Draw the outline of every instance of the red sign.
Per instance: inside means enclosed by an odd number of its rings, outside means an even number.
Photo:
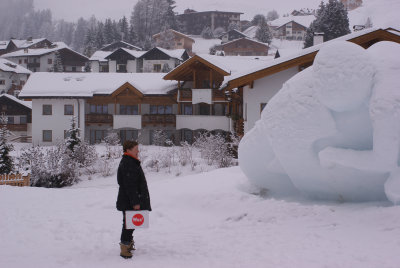
[[[140,226],[144,223],[144,219],[143,215],[139,214],[135,214],[132,218],[132,223],[136,226]]]

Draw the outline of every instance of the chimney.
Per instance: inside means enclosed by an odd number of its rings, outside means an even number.
[[[314,45],[322,44],[324,41],[324,33],[322,32],[314,32],[313,42],[313,46]]]

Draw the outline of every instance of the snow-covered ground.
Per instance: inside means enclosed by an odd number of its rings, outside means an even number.
[[[146,171],[152,202],[150,229],[135,231],[136,248],[134,259],[126,260],[119,257],[119,239],[122,217],[115,207],[118,187],[115,176],[84,178],[82,182],[69,188],[58,189],[0,186],[0,267],[158,267],[351,267],[394,267],[400,263],[400,216],[400,207],[391,206],[388,202],[374,203],[317,203],[299,199],[281,200],[272,198],[266,193],[252,187],[238,166],[202,173],[185,175],[188,171],[178,177],[172,173]]]

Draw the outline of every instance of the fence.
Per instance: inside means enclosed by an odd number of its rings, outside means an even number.
[[[0,185],[4,185],[21,186],[30,186],[30,174],[26,175],[28,176],[24,176],[21,174],[3,174],[1,175],[0,176]]]

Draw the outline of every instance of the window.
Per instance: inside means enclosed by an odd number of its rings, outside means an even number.
[[[267,104],[268,103],[261,103],[260,106],[260,112],[261,114],[263,110]]]
[[[180,46],[183,44],[180,42],[178,42],[177,45]]]
[[[1,109],[2,111],[6,111],[7,109],[7,105],[3,104],[2,106],[1,104]]]
[[[226,113],[225,108],[226,110],[226,105],[221,103],[218,103],[214,104],[213,114],[217,116],[224,116]]]
[[[154,64],[153,67],[153,71],[156,72],[161,72],[161,64]]]
[[[7,124],[14,124],[14,117],[13,116],[9,116],[8,118],[7,116],[7,121],[8,119]]]
[[[52,105],[43,105],[43,115],[52,115]]]
[[[210,106],[209,104],[201,103],[199,105],[200,111],[200,115],[210,115]]]
[[[101,143],[102,140],[106,137],[107,131],[105,130],[91,130],[90,133],[90,143],[92,144],[97,143]]]
[[[106,104],[101,105],[91,104],[90,107],[90,113],[101,114],[108,114],[108,105]]]
[[[43,130],[42,134],[43,136],[42,138],[43,142],[52,142],[52,130]]]
[[[22,62],[22,59],[19,59],[18,63],[19,61],[19,64],[22,64],[23,60]]]
[[[0,85],[5,85],[5,80],[0,80]]]
[[[20,124],[27,124],[27,116],[20,116]]]
[[[128,140],[135,141],[137,140],[138,136],[138,130],[126,129],[122,129],[124,130],[120,130],[120,137],[121,143],[123,143]]]
[[[53,61],[50,57],[48,60],[48,64],[50,65],[53,64]]]
[[[73,115],[74,113],[74,109],[73,105],[67,104],[68,105],[64,105],[64,115]]]
[[[120,105],[120,114],[123,115],[138,115],[139,113],[138,109],[138,105]]]
[[[150,105],[150,114],[172,114],[172,106],[170,105]]]
[[[183,114],[186,115],[192,115],[193,113],[193,108],[192,104],[183,104]]]
[[[24,59],[24,64],[27,64],[28,63],[27,59]]]

